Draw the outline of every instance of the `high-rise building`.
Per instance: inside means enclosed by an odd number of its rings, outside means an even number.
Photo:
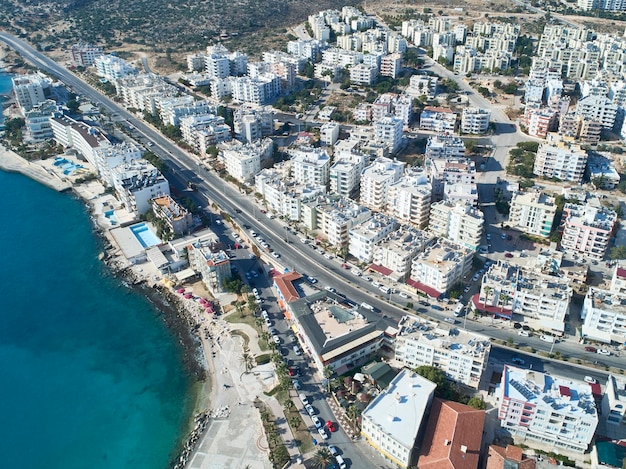
[[[553,198],[539,192],[518,193],[514,194],[511,201],[509,217],[509,225],[522,231],[529,234],[542,237],[548,237],[551,233],[557,208]]]

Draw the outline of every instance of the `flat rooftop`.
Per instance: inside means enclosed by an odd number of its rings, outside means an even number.
[[[429,398],[436,388],[435,384],[410,370],[404,370],[396,376],[387,389],[376,397],[368,406],[362,414],[364,418],[368,418],[379,426],[382,432],[389,435],[406,447],[411,448],[414,444],[417,432],[420,427],[429,403]]]

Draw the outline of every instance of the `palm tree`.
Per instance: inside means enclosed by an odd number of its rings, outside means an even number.
[[[245,350],[241,356],[241,361],[245,368],[245,373],[249,373],[255,365],[255,360],[253,355],[249,353],[249,351]]]
[[[503,309],[508,303],[508,302],[511,298],[510,296],[505,293],[501,293],[499,297],[500,305],[501,309],[501,313],[503,313]]]
[[[284,406],[287,410],[291,410],[294,406],[295,405],[293,401],[291,399],[287,399],[284,404]]]
[[[327,382],[326,386],[327,388],[327,392],[330,392],[330,379],[335,372],[335,370],[332,366],[326,365],[323,369],[323,375],[325,379],[326,377]]]
[[[255,319],[255,325],[260,329],[262,326],[264,322],[262,318],[258,317],[256,318]]]
[[[315,468],[324,469],[333,462],[334,459],[328,448],[322,447],[314,454],[312,462]]]
[[[351,405],[347,410],[346,415],[347,413],[347,416],[350,420],[354,428],[357,429],[357,420],[360,415],[359,408],[355,405]]]
[[[302,420],[301,419],[299,416],[293,416],[289,418],[289,424],[290,426],[294,431],[298,429]]]
[[[485,286],[484,288],[485,296],[483,304],[486,311],[486,305],[488,298],[489,295],[493,289],[494,288],[488,287],[490,286]]]

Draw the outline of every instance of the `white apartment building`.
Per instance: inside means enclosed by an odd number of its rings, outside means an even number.
[[[432,297],[437,297],[451,288],[463,278],[470,270],[473,257],[473,251],[445,239],[441,238],[434,244],[428,247],[413,260],[412,264],[410,280],[406,283]]]
[[[203,282],[211,294],[221,293],[225,292],[224,282],[232,277],[229,255],[222,250],[218,250],[216,246],[210,241],[205,241],[199,240],[187,246],[187,249],[190,267],[201,275]]]
[[[397,161],[384,157],[379,157],[370,165],[365,168],[361,174],[360,193],[360,200],[362,204],[376,211],[385,211],[388,201],[388,195],[390,186],[401,178],[406,163]]]
[[[49,89],[50,83],[48,78],[39,74],[31,74],[29,75],[19,75],[11,78],[13,87],[13,91],[20,109],[23,115],[34,107],[46,101],[45,91]]]
[[[535,328],[560,335],[564,333],[565,320],[573,293],[569,279],[538,273],[525,268],[501,260],[491,266],[483,276],[479,298],[473,302],[478,309],[492,313],[498,316],[510,318],[512,314],[517,314],[525,317],[533,323]]]
[[[164,221],[172,235],[183,235],[189,232],[193,226],[193,216],[188,210],[176,202],[173,198],[168,195],[161,196],[151,200],[152,210],[156,217]]]
[[[273,135],[274,131],[274,110],[270,106],[258,108],[254,107],[241,106],[234,111],[233,119],[234,121],[234,133],[239,140],[246,142],[252,142],[261,138]]]
[[[224,142],[231,140],[230,127],[226,125],[223,117],[210,114],[204,115],[192,115],[186,116],[180,119],[180,128],[183,140],[191,146],[193,150],[199,153],[203,156],[206,156],[206,151],[209,146]]]
[[[420,116],[420,122],[419,126],[420,130],[425,130],[440,133],[454,133],[456,127],[457,115],[452,110],[445,108],[425,107]]]
[[[348,245],[349,241],[349,232],[353,227],[358,225],[369,219],[372,215],[371,211],[365,207],[349,199],[333,197],[327,197],[315,205],[315,226],[311,229],[317,229],[327,240],[329,244],[339,248]]]
[[[193,96],[187,95],[181,96],[168,96],[156,100],[158,111],[162,121],[166,125],[179,126],[181,117],[192,115],[196,115],[217,114],[217,107],[212,105],[207,100],[196,100]]]
[[[532,192],[522,193],[518,192],[513,195],[511,202],[509,217],[509,225],[526,233],[546,238],[550,235],[557,209],[555,203],[554,198],[540,192]]]
[[[567,253],[581,255],[585,258],[599,261],[603,260],[618,219],[617,212],[602,206],[596,197],[587,201],[585,205],[569,203],[565,204],[561,224],[562,233],[561,248]]]
[[[261,170],[261,154],[257,148],[246,145],[237,144],[229,148],[225,148],[220,151],[220,157],[224,162],[226,171],[235,179],[243,183],[250,183]]]
[[[453,203],[449,201],[442,201],[431,204],[429,230],[438,236],[444,237],[451,241],[459,244],[475,252],[479,247],[483,231],[484,221],[484,217],[483,212],[465,204]]]
[[[294,41],[289,41],[287,44],[287,49],[288,53],[293,55],[296,57],[307,60],[315,61],[317,57],[321,52],[324,47],[323,43],[317,40],[298,40]]]
[[[595,96],[591,95],[578,101],[575,113],[593,121],[600,122],[605,129],[612,130],[615,124],[617,116],[618,106],[611,101],[610,99],[603,96]]]
[[[491,347],[489,337],[457,329],[453,331],[437,322],[424,320],[408,316],[404,316],[398,323],[399,332],[396,337],[394,358],[403,368],[414,369],[420,366],[429,366],[436,367],[444,373],[447,378],[475,389],[478,389],[482,375],[487,366]]]
[[[402,223],[409,223],[417,227],[422,228],[428,223],[432,193],[432,187],[428,180],[427,176],[420,171],[414,170],[407,170],[405,174],[396,182],[389,185],[387,200],[387,213],[395,218]]]
[[[373,215],[370,219],[352,228],[349,232],[349,253],[359,260],[359,262],[368,263],[372,262],[374,250],[377,243],[384,238],[395,229],[396,225],[395,219],[379,213]]]
[[[97,75],[104,78],[109,81],[114,82],[119,79],[124,78],[128,76],[137,74],[137,69],[122,59],[113,55],[101,55],[94,59],[94,67],[95,65]]]
[[[389,152],[393,154],[399,149],[402,143],[402,139],[403,121],[397,117],[386,116],[374,122],[373,126],[374,128],[374,138],[376,142],[385,145],[389,148]]]
[[[79,43],[71,46],[70,51],[70,55],[72,64],[76,66],[88,67],[94,64],[96,58],[102,55],[103,51],[101,47],[89,44]]]
[[[476,172],[475,163],[467,158],[430,158],[426,160],[426,169],[432,188],[433,199],[437,200],[441,200],[444,196],[446,186],[450,185],[463,184],[476,185]]]
[[[152,164],[145,160],[139,159],[119,165],[111,169],[111,175],[114,187],[118,195],[120,200],[128,211],[138,216],[142,215],[149,211],[151,207],[151,200],[159,196],[170,195],[170,190],[168,181]]]
[[[611,280],[610,291],[615,293],[622,294],[626,294],[626,269],[619,265],[615,266],[613,275]]]
[[[407,468],[415,464],[419,455],[419,449],[418,442],[426,425],[428,412],[432,402],[436,385],[425,378],[410,370],[402,370],[393,380],[387,389],[374,398],[363,412],[362,417],[361,433],[369,444],[385,457],[402,468]]]
[[[465,157],[466,147],[464,141],[459,137],[447,134],[439,134],[437,135],[429,136],[426,145],[425,152],[425,156],[427,159],[434,158],[461,158]]]
[[[332,146],[338,141],[340,132],[340,124],[336,122],[327,122],[322,124],[320,128],[320,143],[327,146]]]
[[[437,88],[439,78],[426,75],[411,75],[409,85],[404,92],[413,97],[418,97],[425,96],[429,99],[435,99]]]
[[[489,128],[491,110],[486,109],[469,107],[463,109],[461,117],[461,132],[468,134],[485,134]]]
[[[54,136],[50,121],[51,117],[58,111],[58,106],[54,100],[47,100],[42,103],[40,103],[24,113],[25,119],[25,125],[26,131],[24,135],[25,142],[39,143],[53,138]]]
[[[334,161],[329,171],[330,183],[330,192],[342,196],[349,197],[353,197],[359,188],[361,177],[361,173],[365,167],[367,161],[369,161],[369,157],[357,150],[339,150],[335,149]]]
[[[614,343],[622,344],[626,342],[626,294],[619,293],[600,289],[594,287],[590,287],[584,300],[581,312],[581,318],[583,319],[582,332],[582,337],[586,339],[593,340],[609,344]]]
[[[385,116],[390,115],[402,120],[404,126],[408,126],[410,124],[412,117],[412,113],[413,99],[406,95],[399,95],[391,93],[386,93],[378,96],[373,104],[369,105],[371,115],[360,116],[360,120],[370,120],[377,121]],[[354,114],[358,113],[355,108]],[[364,105],[366,103],[359,103]]]
[[[114,181],[112,173],[112,169],[120,165],[128,163],[142,158],[142,151],[137,145],[131,142],[124,142],[116,144],[100,146],[93,148],[93,161],[99,175],[100,180],[105,184],[110,187],[114,186]]]
[[[352,83],[368,86],[374,84],[377,78],[378,74],[378,68],[364,64],[362,62],[351,67],[349,71],[350,81]]]
[[[448,183],[444,185],[443,200],[456,204],[459,204],[473,206],[477,206],[478,202],[478,188],[476,183]]]
[[[611,190],[615,189],[621,180],[621,175],[617,172],[613,158],[605,154],[596,153],[592,153],[588,159],[587,170],[590,180],[597,189]]]
[[[295,180],[303,184],[308,184],[321,185],[327,188],[330,176],[330,157],[325,149],[305,146],[301,146],[296,149],[289,149],[287,152],[291,157],[293,176]]]
[[[395,79],[398,75],[401,70],[402,55],[396,52],[396,53],[389,54],[382,57],[381,61],[380,70],[380,74],[383,76],[387,76]]]
[[[549,448],[558,453],[565,451],[584,453],[593,439],[598,422],[598,416],[595,405],[595,399],[588,384],[554,377],[535,370],[522,369],[505,365],[500,385],[496,390],[499,400],[498,416],[501,428],[509,432],[517,444],[536,445],[541,448]]]
[[[410,274],[413,258],[427,246],[434,238],[426,232],[407,225],[403,225],[398,229],[391,233],[378,243],[374,247],[372,264],[371,268],[382,273],[386,276],[396,281],[404,281]]]
[[[83,122],[77,121],[67,116],[54,116],[50,118],[50,125],[53,132],[53,138],[57,143],[65,148],[74,148],[91,164],[97,168],[97,164],[95,150],[101,147],[106,147],[112,144],[103,133],[95,127],[90,126]]]
[[[570,181],[580,183],[584,175],[588,156],[588,152],[575,143],[561,138],[552,138],[547,142],[540,144],[536,156],[533,171],[534,174],[548,178],[556,178],[565,181]]]
[[[226,82],[227,86],[231,93],[234,101],[242,103],[250,103],[260,105],[266,104],[270,102],[275,98],[279,96],[282,91],[282,82],[280,76],[270,73],[266,73],[254,78],[248,77],[227,77]]]
[[[623,427],[626,423],[626,383],[623,377],[617,377],[611,374],[609,374],[602,401],[602,415],[606,416],[606,424],[612,426],[619,426]]]
[[[157,114],[158,110],[157,103],[167,97],[175,97],[178,93],[178,89],[164,80],[164,78],[154,74],[141,74],[119,79],[115,82],[117,94],[123,101],[126,107],[135,109],[141,111],[145,111],[151,114]]]

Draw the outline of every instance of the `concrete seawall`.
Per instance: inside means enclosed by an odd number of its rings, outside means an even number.
[[[14,172],[22,174],[45,185],[46,186],[60,192],[66,191],[71,189],[71,185],[61,179],[57,176],[48,172],[48,171],[38,164],[29,162],[11,150],[7,150],[4,146],[0,145],[0,169],[9,172]]]

